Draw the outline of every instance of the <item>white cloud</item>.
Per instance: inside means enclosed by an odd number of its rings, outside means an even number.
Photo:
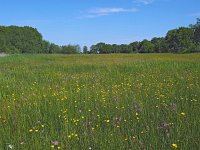
[[[134,0],[133,2],[138,4],[142,4],[146,5],[150,4],[154,2],[154,0]]]
[[[92,18],[102,16],[113,14],[119,13],[132,12],[137,12],[138,10],[134,8],[130,9],[122,8],[95,8],[97,9],[93,9],[88,11],[88,15],[85,17]]]
[[[193,17],[200,17],[200,12],[198,13],[193,13],[188,15],[188,16]]]

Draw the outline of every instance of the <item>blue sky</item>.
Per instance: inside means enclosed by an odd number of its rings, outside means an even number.
[[[37,28],[40,33],[42,33],[44,39],[60,45],[69,44],[77,44],[90,46],[91,45],[99,42],[114,43],[118,44],[127,43],[138,40],[149,39],[156,36],[164,36],[168,30],[182,26],[187,26],[192,23],[196,23],[196,18],[200,17],[200,0],[0,0],[0,25],[6,25],[31,26]]]

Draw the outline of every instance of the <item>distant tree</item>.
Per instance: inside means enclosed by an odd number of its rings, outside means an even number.
[[[151,41],[145,40],[138,42],[136,41],[129,44],[123,44],[119,45],[115,44],[108,44],[101,42],[91,46],[89,51],[86,45],[83,48],[83,53],[105,54],[114,53],[137,53],[135,52],[144,53],[165,53],[169,52],[174,53],[181,53],[200,52],[200,18],[197,18],[197,22],[193,25],[189,25],[189,27],[182,27],[168,31],[166,36],[160,38],[154,37]],[[53,43],[43,40],[42,35],[34,28],[26,26],[24,27],[10,26],[8,27],[4,26],[0,26],[0,52],[11,53],[45,53],[49,54],[54,53],[73,54],[77,54],[81,53],[81,49],[79,45],[69,45],[59,46]]]
[[[25,26],[25,27],[10,26],[8,27],[4,26],[0,26],[0,46],[1,52],[3,48],[6,53],[37,53],[41,52],[42,48],[42,44],[43,40],[42,39],[42,35],[34,28]]]
[[[145,41],[144,39],[141,43],[140,41],[139,52],[140,53],[153,53],[154,51],[153,52],[154,45],[149,41],[145,39]]]
[[[61,47],[53,43],[51,43],[49,47],[49,52],[50,54],[55,53],[61,53]]]
[[[155,38],[152,38],[151,42],[153,45],[153,51],[156,53],[165,53],[169,51],[167,51],[167,47],[166,43],[165,38],[160,37],[162,38],[153,37]]]
[[[88,51],[88,47],[86,46],[83,47],[83,52],[84,54],[88,54],[89,52]]]
[[[106,43],[100,42],[102,43],[97,43],[95,46],[99,54],[100,53],[101,54],[108,53],[109,49],[108,51],[108,45],[104,44]]]
[[[122,44],[118,46],[120,47],[120,53],[132,53],[133,51],[131,46],[130,45]]]
[[[117,44],[112,44],[111,47],[112,50],[110,51],[113,53],[119,53],[120,52],[119,47]]]
[[[194,46],[194,40],[193,42],[194,33],[193,29],[184,27],[180,27],[179,29],[170,30],[167,34],[166,38],[165,38],[170,52],[175,53],[184,53],[182,52],[187,51],[189,52]]]
[[[197,18],[197,23],[193,26],[194,28],[194,40],[196,43],[200,44],[200,18]]]
[[[139,48],[140,42],[136,41],[134,42],[133,42],[129,44],[132,48],[132,52],[138,52],[139,50]]]
[[[51,44],[49,41],[43,40],[42,45],[42,49],[41,53],[49,53]]]
[[[90,53],[93,54],[98,54],[99,52],[99,50],[97,46],[96,45],[92,45],[90,48]]]
[[[62,48],[61,53],[66,54],[76,54],[80,53],[80,51],[81,49],[79,45],[66,45],[62,46]]]

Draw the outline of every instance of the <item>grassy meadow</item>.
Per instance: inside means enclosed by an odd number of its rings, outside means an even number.
[[[175,149],[184,150],[200,150],[200,54],[115,54],[109,55],[12,55],[4,57],[0,57],[0,150],[7,150],[11,149],[20,150],[55,150],[59,149],[64,150],[171,150]]]

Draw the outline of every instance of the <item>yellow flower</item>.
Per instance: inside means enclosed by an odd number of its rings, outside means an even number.
[[[109,120],[104,120],[108,123],[111,121]]]
[[[29,132],[33,132],[33,129],[30,129]]]
[[[59,146],[56,148],[61,149],[61,147]]]
[[[178,145],[174,143],[171,145],[173,148],[178,148]]]
[[[71,139],[71,135],[68,135],[68,139]]]
[[[41,125],[42,128],[44,128],[44,125]]]
[[[37,128],[35,131],[36,132],[38,132]]]
[[[183,116],[187,115],[183,112],[180,114]]]
[[[51,148],[54,148],[56,146],[52,145],[51,144]]]

